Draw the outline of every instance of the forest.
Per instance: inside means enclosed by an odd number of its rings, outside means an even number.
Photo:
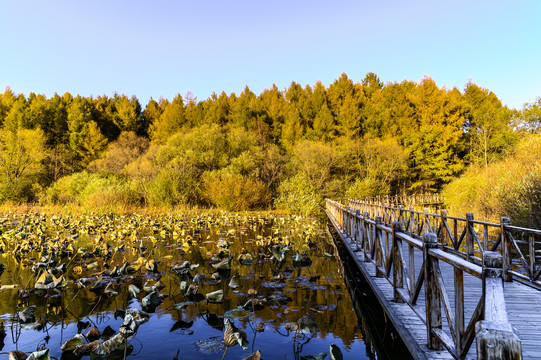
[[[507,214],[521,224],[532,224],[541,209],[541,156],[541,97],[519,110],[504,107],[496,94],[469,81],[463,89],[439,87],[428,75],[418,82],[408,81],[383,83],[375,73],[367,73],[361,81],[355,82],[343,73],[328,87],[320,83],[303,86],[293,81],[287,89],[280,90],[274,85],[257,95],[247,87],[239,94],[213,93],[208,99],[200,101],[191,93],[169,99],[150,99],[144,107],[136,97],[118,94],[87,97],[67,93],[50,97],[40,94],[17,94],[7,87],[0,97],[0,202],[7,204],[34,203],[38,204],[77,205],[87,208],[113,209],[139,207],[213,207],[226,210],[281,209],[305,215],[319,212],[323,199],[428,192],[443,192],[448,207],[458,212],[476,211],[488,220]]]

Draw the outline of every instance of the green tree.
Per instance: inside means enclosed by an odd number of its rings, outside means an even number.
[[[329,141],[335,138],[336,132],[336,128],[333,115],[330,110],[324,102],[319,110],[314,120],[313,126],[313,130],[311,138],[314,140],[321,140],[325,142]]]
[[[515,119],[516,123],[514,125],[517,129],[517,130],[535,133],[539,133],[541,129],[541,97],[537,97],[536,101],[531,103],[526,103],[523,108],[519,113],[515,115]]]
[[[146,130],[143,117],[142,118],[141,106],[138,99],[133,95],[130,99],[125,95],[118,96],[116,93],[114,99],[116,110],[116,115],[114,118],[115,123],[121,132],[133,132],[137,134],[144,134]]]
[[[285,116],[285,122],[282,129],[282,145],[287,148],[291,148],[297,141],[301,139],[303,135],[303,130],[300,115],[298,109],[291,105]]]
[[[151,97],[147,104],[145,109],[142,114],[144,124],[147,132],[149,127],[158,120],[163,112],[165,105],[165,100],[161,101],[162,105],[156,101]]]
[[[510,113],[508,109],[502,106],[501,102],[494,93],[475,84],[470,81],[466,86],[464,93],[464,98],[469,106],[468,118],[465,125],[469,139],[469,152],[471,161],[476,164],[482,164],[486,167],[490,162],[501,158],[503,155],[508,153],[509,145],[516,143],[516,139],[511,130],[509,125],[510,121]]]
[[[347,96],[353,97],[355,94],[355,87],[352,80],[348,78],[347,74],[343,73],[342,72],[341,76],[330,85],[327,90],[327,97],[329,101],[329,107],[334,114],[339,114],[341,108]]]
[[[205,103],[206,107],[205,116],[205,124],[219,124],[223,125],[227,124],[230,120],[231,112],[231,101],[227,94],[223,90],[219,97],[214,93],[211,96]]]
[[[415,93],[410,95],[411,100],[415,107],[415,114],[412,119],[414,123],[408,136],[404,138],[406,151],[409,159],[407,176],[410,180],[410,190],[417,191],[437,191],[461,172],[464,168],[463,153],[463,125],[466,121],[460,98],[460,93],[456,91],[448,92],[444,89],[439,89],[431,78],[425,77],[417,87]]]
[[[72,102],[68,109],[69,148],[79,162],[79,166],[82,168],[86,167],[90,162],[98,158],[101,153],[105,148],[107,144],[107,138],[101,132],[97,123],[93,120],[92,113],[92,106],[89,100],[85,98],[77,97]]]
[[[361,125],[361,109],[360,111],[361,104],[358,98],[351,94],[347,94],[343,100],[341,105],[339,109],[339,113],[337,119],[337,125],[339,133],[348,138],[360,137]]]
[[[152,142],[162,144],[166,142],[168,138],[174,134],[182,128],[186,121],[184,103],[181,95],[177,94],[171,103],[166,106],[159,118],[149,125],[149,135]]]

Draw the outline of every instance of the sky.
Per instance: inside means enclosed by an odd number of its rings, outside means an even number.
[[[41,93],[50,96],[67,92],[88,96],[123,94],[137,96],[144,108],[150,97],[171,99],[177,94],[193,93],[200,101],[222,92],[240,94],[247,85],[257,95],[274,84],[280,89],[287,89],[293,80],[304,86],[320,81],[327,87],[344,72],[355,82],[360,82],[368,72],[375,72],[383,82],[420,81],[425,76],[431,77],[439,87],[464,89],[468,80],[494,92],[504,105],[517,109],[541,96],[541,0],[453,0],[449,1],[391,0],[324,1],[198,0],[187,1],[160,0],[150,1],[128,0],[47,0],[0,0],[0,92],[8,86],[16,93]]]

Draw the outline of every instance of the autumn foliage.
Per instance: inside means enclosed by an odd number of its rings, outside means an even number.
[[[418,82],[406,81],[383,84],[375,74],[369,73],[358,83],[344,74],[327,87],[320,83],[304,87],[294,82],[286,89],[280,90],[274,85],[257,96],[247,87],[239,94],[215,94],[200,102],[191,94],[171,99],[150,100],[143,109],[137,98],[119,94],[86,98],[69,94],[52,96],[16,94],[8,88],[0,96],[0,200],[16,202],[36,201],[63,204],[76,203],[82,206],[111,206],[125,204],[137,206],[213,206],[230,210],[258,209],[276,207],[304,213],[314,213],[325,197],[357,197],[401,193],[438,192],[445,188],[450,200],[461,185],[447,185],[464,173],[467,180],[497,171],[496,167],[512,166],[509,156],[523,156],[532,149],[532,145],[519,145],[516,155],[512,155],[523,133],[536,133],[539,125],[539,104],[529,104],[521,111],[507,109],[492,92],[469,81],[463,90],[439,88],[429,76]],[[502,198],[500,205],[484,213],[512,211],[501,203],[515,203],[519,198]],[[475,189],[469,198],[455,203],[471,202],[480,198],[480,189]]]

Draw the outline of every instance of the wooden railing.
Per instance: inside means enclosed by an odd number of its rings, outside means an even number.
[[[375,205],[386,206],[397,206],[401,205],[406,206],[419,206],[423,207],[432,206],[438,206],[444,204],[443,198],[440,194],[436,193],[425,193],[421,194],[405,195],[384,196],[380,196],[368,197],[356,199],[350,199],[352,200],[356,200]]]
[[[512,355],[510,359],[521,358],[520,343],[506,319],[504,302],[502,285],[504,271],[513,274],[511,270],[504,268],[503,256],[482,246],[473,229],[473,219],[468,218],[462,233],[457,225],[461,219],[407,210],[397,207],[376,207],[368,208],[361,203],[349,202],[356,208],[348,207],[335,201],[326,200],[326,209],[329,217],[347,237],[358,251],[362,251],[364,261],[373,263],[376,268],[376,275],[387,279],[393,285],[395,301],[406,302],[426,325],[428,345],[431,349],[445,349],[457,359],[464,359],[476,336],[476,324],[482,320],[487,320],[478,326],[477,338],[478,350],[478,359],[498,359],[498,353],[494,353],[494,349],[504,349]],[[483,280],[483,289],[474,311],[467,324],[465,323],[464,286],[464,272]],[[440,267],[440,261],[453,267],[454,278],[453,297],[447,291]],[[422,264],[415,264],[415,251],[422,251]],[[417,303],[423,289],[425,297],[424,309]],[[445,316],[447,328],[443,329],[442,312]],[[494,301],[500,302],[500,307],[494,307]],[[461,244],[466,239],[466,252]],[[479,344],[484,344],[485,348],[479,350]],[[451,303],[450,298],[454,299],[454,307]],[[447,226],[450,219],[453,226]],[[402,253],[406,247],[407,254]],[[502,337],[503,330],[506,336]]]
[[[349,207],[354,210],[359,210],[362,215],[373,219],[380,215],[384,223],[391,224],[396,221],[401,223],[403,231],[413,236],[419,237],[426,231],[435,233],[439,243],[444,250],[455,253],[472,262],[481,265],[483,252],[490,251],[499,252],[503,258],[503,275],[506,282],[515,279],[541,289],[541,266],[538,260],[538,254],[541,250],[537,244],[541,237],[541,230],[512,226],[509,218],[503,216],[498,223],[475,220],[473,213],[467,213],[465,218],[448,216],[446,210],[440,210],[439,214],[430,213],[428,209],[417,211],[412,208],[406,209],[400,206],[374,204],[368,201],[350,198],[347,202]]]

